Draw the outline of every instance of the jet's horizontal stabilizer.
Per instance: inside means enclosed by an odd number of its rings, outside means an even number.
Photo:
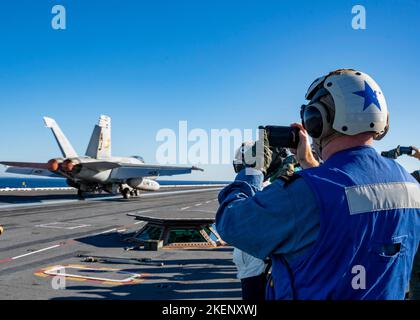
[[[107,159],[111,158],[111,117],[103,115],[100,117],[98,125],[95,126],[92,135],[86,152],[86,156],[96,159]]]
[[[75,150],[54,119],[48,117],[44,117],[44,120],[46,127],[51,129],[63,156],[66,158],[74,158],[78,157],[78,156]]]

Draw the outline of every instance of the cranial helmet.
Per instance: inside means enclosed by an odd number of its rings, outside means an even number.
[[[313,139],[315,145],[318,145],[321,149],[336,136],[345,135],[354,135],[365,132],[372,132],[376,134],[374,138],[378,140],[382,139],[388,131],[389,125],[389,119],[387,105],[385,98],[378,84],[367,74],[351,69],[339,69],[315,80],[309,88],[305,97],[310,101],[307,105],[303,105],[301,109],[301,117],[303,125]]]
[[[245,162],[246,162],[244,158],[245,153],[249,151],[253,146],[255,142],[253,141],[247,141],[242,143],[240,147],[236,150],[234,161],[233,159],[233,164],[235,172],[238,173],[244,168],[245,168]]]

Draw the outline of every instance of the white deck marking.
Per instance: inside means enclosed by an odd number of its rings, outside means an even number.
[[[117,228],[114,228],[107,230],[91,235],[92,236],[104,234],[112,232],[117,231]]]
[[[202,210],[196,209],[198,210],[194,210],[194,212],[203,213],[208,213],[213,214],[214,212],[215,211],[206,210]]]
[[[45,248],[31,252],[21,255],[13,257],[10,259],[14,260],[18,259],[35,254],[49,250],[62,246],[59,244],[57,245],[56,245]]]
[[[141,277],[141,274],[132,273],[124,271],[118,270],[94,269],[96,268],[73,266],[55,266],[50,269],[45,271],[44,273],[52,276],[60,276],[76,278],[92,280],[117,283],[123,283],[130,282],[136,279]],[[118,280],[110,278],[97,277],[89,276],[85,276],[76,274],[66,273],[70,269],[74,269],[80,271],[80,270],[95,271],[107,271],[109,272],[114,271],[115,273],[124,275],[127,277],[122,279]]]
[[[77,225],[79,224],[72,223],[54,222],[51,223],[38,225],[34,226],[37,227],[48,228],[59,229],[72,230],[91,226],[92,225],[85,224]]]
[[[142,210],[135,212],[138,214],[150,212],[154,211],[156,211],[151,209],[149,210]]]
[[[183,211],[188,209],[192,207],[188,206],[183,208],[182,208],[179,210]]]

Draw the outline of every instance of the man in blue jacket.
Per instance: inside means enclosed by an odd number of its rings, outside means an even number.
[[[339,69],[315,80],[306,94],[308,104],[301,107],[302,125],[294,125],[300,128],[300,141],[296,155],[303,170],[288,180],[279,179],[261,191],[265,171],[270,164],[271,152],[264,152],[264,161],[257,161],[253,168],[246,168],[239,173],[234,183],[225,188],[219,195],[220,206],[216,218],[217,230],[226,242],[260,259],[270,257],[273,263],[271,277],[267,287],[266,299],[404,299],[420,237],[420,186],[413,177],[394,161],[380,156],[371,146],[374,140],[380,140],[388,130],[389,116],[386,101],[378,84],[368,75],[352,69]],[[309,137],[311,137],[317,154],[324,161],[320,166],[312,154]]]

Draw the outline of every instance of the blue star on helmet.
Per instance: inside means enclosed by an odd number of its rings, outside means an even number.
[[[380,111],[381,107],[377,96],[377,91],[374,91],[365,80],[365,90],[363,91],[359,91],[352,93],[364,98],[364,106],[363,111],[364,111],[372,104],[374,104]]]

